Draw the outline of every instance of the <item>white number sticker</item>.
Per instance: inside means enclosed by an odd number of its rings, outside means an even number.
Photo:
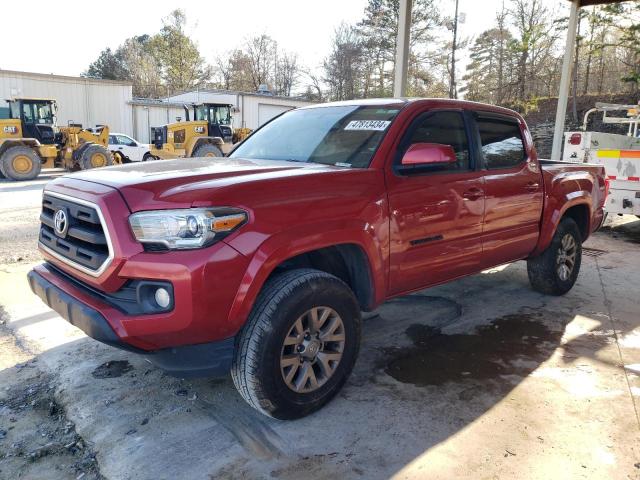
[[[361,130],[378,131],[382,131],[386,129],[391,122],[382,120],[353,120],[348,123],[344,129],[345,130]]]

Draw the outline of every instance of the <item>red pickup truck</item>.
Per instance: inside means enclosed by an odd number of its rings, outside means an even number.
[[[267,415],[283,419],[298,418],[321,407],[337,393],[353,368],[360,342],[361,312],[373,310],[387,299],[472,274],[496,265],[526,259],[532,288],[556,296],[571,290],[580,269],[582,242],[601,225],[606,191],[603,167],[539,161],[527,126],[517,112],[465,101],[384,99],[325,104],[288,111],[257,130],[226,158],[159,161],[86,171],[53,180],[44,188],[39,246],[46,261],[28,273],[31,289],[64,318],[98,341],[139,353],[172,374],[180,376],[231,374],[236,387],[249,404]]]

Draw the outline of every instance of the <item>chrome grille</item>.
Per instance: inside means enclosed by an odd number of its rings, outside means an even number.
[[[41,247],[50,254],[67,264],[90,275],[97,276],[107,267],[112,258],[112,252],[107,232],[100,212],[97,206],[89,202],[55,193],[45,192],[43,196],[42,209],[40,217],[41,225],[39,239]],[[57,215],[65,219],[56,225],[56,213],[61,211],[65,213]]]

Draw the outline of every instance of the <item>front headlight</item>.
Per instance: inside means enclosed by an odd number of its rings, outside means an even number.
[[[169,249],[191,249],[205,247],[226,236],[246,222],[248,214],[242,210],[229,208],[192,208],[186,209],[147,211],[135,213],[129,217],[129,222],[136,240],[150,247],[154,246]]]

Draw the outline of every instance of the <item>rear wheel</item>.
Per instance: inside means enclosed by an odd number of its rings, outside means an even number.
[[[195,149],[193,153],[192,152],[192,157],[222,157],[223,155],[222,150],[215,145],[209,144],[203,144]]]
[[[358,353],[360,337],[360,312],[358,304],[350,288],[338,278],[320,271],[309,269],[296,269],[273,277],[265,285],[245,326],[239,336],[231,372],[235,386],[246,401],[253,407],[264,414],[278,419],[295,419],[316,411],[332,399],[344,384],[352,370]]]
[[[156,160],[159,158],[149,153],[151,152],[146,152],[143,156],[142,161],[146,162],[147,161]]]
[[[31,180],[36,178],[39,174],[41,170],[41,159],[33,149],[29,147],[18,145],[7,149],[0,158],[0,170],[5,177],[12,180]]]
[[[556,295],[562,295],[568,292],[574,285],[580,270],[582,249],[580,229],[572,218],[564,218],[559,224],[550,244],[544,252],[538,256],[527,260],[528,276],[533,289],[541,293]]]
[[[113,161],[111,153],[101,145],[93,144],[85,149],[81,156],[80,162],[80,166],[83,170],[108,166],[112,165]]]

